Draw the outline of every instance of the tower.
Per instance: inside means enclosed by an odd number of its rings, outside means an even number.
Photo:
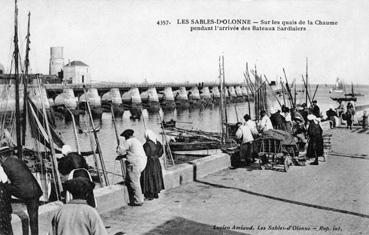
[[[49,75],[58,75],[58,74],[63,68],[64,64],[63,51],[63,47],[51,47],[50,50],[50,54],[49,71]]]

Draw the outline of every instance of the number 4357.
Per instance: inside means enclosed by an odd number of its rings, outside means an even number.
[[[157,23],[157,25],[169,25],[172,23],[168,20],[158,20]]]

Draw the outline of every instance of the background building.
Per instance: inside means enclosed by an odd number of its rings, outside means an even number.
[[[56,75],[58,76],[60,72],[62,72],[64,64],[63,51],[63,47],[51,47],[50,49],[50,53],[49,70],[49,75]]]
[[[77,83],[90,83],[89,66],[81,61],[73,61],[66,64],[63,68],[63,82],[68,83],[76,84]]]

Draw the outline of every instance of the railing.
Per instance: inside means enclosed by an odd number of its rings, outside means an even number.
[[[110,82],[106,83],[96,83],[84,84],[80,83],[81,84],[44,84],[44,85],[47,90],[51,90],[74,89],[82,89],[85,84],[85,88],[109,89],[110,88],[147,88],[154,87],[158,88],[171,87],[212,87],[220,85],[217,83],[212,82],[196,83],[170,83],[172,82],[164,83],[126,83]],[[227,83],[226,86],[243,86],[243,83]]]

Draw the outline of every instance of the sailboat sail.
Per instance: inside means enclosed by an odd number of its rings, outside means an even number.
[[[336,92],[343,92],[344,90],[344,86],[342,80],[341,82],[339,78],[337,78],[336,81],[335,87],[333,91]]]
[[[32,99],[27,99],[28,103],[28,110],[29,110],[28,114],[31,133],[31,136],[50,149],[50,145],[46,129],[46,125],[45,123],[41,123],[40,120],[44,120],[43,114],[37,109],[35,105],[31,100]],[[64,144],[60,137],[57,134],[54,129],[50,127],[51,136],[53,141],[52,141],[55,149],[59,149],[60,150]]]

